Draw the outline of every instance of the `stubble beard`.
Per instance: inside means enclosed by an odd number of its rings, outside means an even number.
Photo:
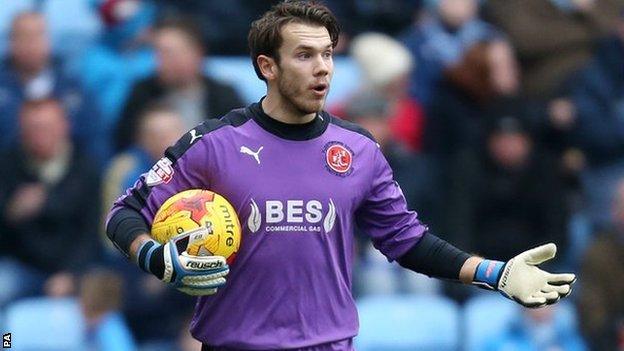
[[[278,82],[278,90],[283,99],[290,107],[292,111],[302,116],[320,112],[324,106],[325,98],[319,100],[315,99],[310,99],[306,97],[307,89],[301,89],[296,82],[288,79],[281,78]]]

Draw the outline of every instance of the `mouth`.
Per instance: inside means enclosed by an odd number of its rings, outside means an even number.
[[[316,84],[312,85],[310,89],[312,90],[315,95],[320,96],[324,96],[327,92],[329,88],[329,84],[325,83],[318,83],[320,84]]]

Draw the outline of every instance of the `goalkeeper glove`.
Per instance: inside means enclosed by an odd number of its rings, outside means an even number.
[[[190,255],[185,251],[189,244],[203,239],[207,233],[204,227],[181,234],[163,245],[153,240],[146,241],[140,247],[137,254],[137,263],[141,269],[154,275],[161,280],[189,295],[198,296],[215,294],[218,288],[224,285],[226,281],[225,277],[229,272],[229,268],[224,257],[220,256],[198,256]]]
[[[556,252],[556,244],[550,243],[524,252],[516,256],[507,262],[503,262],[491,260],[483,260],[478,264],[473,283],[488,289],[497,290],[506,297],[513,300],[526,307],[535,308],[556,303],[560,298],[568,296],[571,292],[571,286],[576,280],[575,274],[554,274],[538,269],[537,265],[553,258]]]

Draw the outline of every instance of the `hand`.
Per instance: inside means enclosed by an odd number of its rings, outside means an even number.
[[[573,127],[576,122],[577,116],[576,106],[574,104],[570,99],[564,98],[554,99],[549,105],[548,108],[548,112],[549,118],[551,123],[556,129],[565,131],[569,130]]]
[[[199,256],[189,255],[186,251],[187,246],[196,240],[200,240],[206,231],[204,227],[184,233],[172,239],[167,243],[162,245],[153,240],[145,241],[139,249],[137,255],[138,265],[144,270],[155,275],[159,279],[169,284],[188,295],[199,296],[215,294],[219,287],[223,286],[226,281],[225,277],[229,272],[229,268],[224,257],[220,256]]]
[[[554,274],[538,269],[537,265],[553,258],[556,252],[556,245],[551,243],[521,253],[505,263],[497,261],[484,260],[477,266],[474,283],[498,290],[502,294],[526,307],[534,308],[557,303],[560,298],[568,296],[571,292],[571,286],[576,280],[575,274]]]
[[[52,297],[66,297],[71,295],[75,290],[75,282],[74,277],[71,273],[65,272],[61,272],[55,274],[48,278],[44,284],[44,290],[46,295]]]
[[[584,12],[588,12],[595,8],[596,2],[596,0],[572,0],[571,2],[573,6],[577,11]]]
[[[11,222],[19,222],[23,220],[26,220],[35,216],[41,211],[47,197],[46,191],[44,185],[40,183],[33,183],[31,184],[25,184],[19,187],[15,192],[9,202],[6,213],[7,219]]]

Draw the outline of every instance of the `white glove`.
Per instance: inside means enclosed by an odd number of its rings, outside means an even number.
[[[144,270],[153,274],[161,280],[169,284],[188,295],[199,296],[216,294],[218,288],[224,285],[226,281],[225,277],[229,272],[229,268],[224,257],[220,256],[198,256],[190,255],[185,251],[190,242],[203,239],[206,229],[202,227],[179,235],[162,245],[153,240],[145,242],[139,249],[137,256],[138,265]]]
[[[555,257],[556,251],[556,244],[550,243],[521,253],[505,263],[497,261],[487,260],[480,262],[475,273],[474,283],[492,289],[500,291],[504,296],[517,302],[526,307],[536,308],[556,303],[560,298],[568,296],[571,292],[571,286],[576,280],[575,274],[553,274],[542,270],[535,266]]]

